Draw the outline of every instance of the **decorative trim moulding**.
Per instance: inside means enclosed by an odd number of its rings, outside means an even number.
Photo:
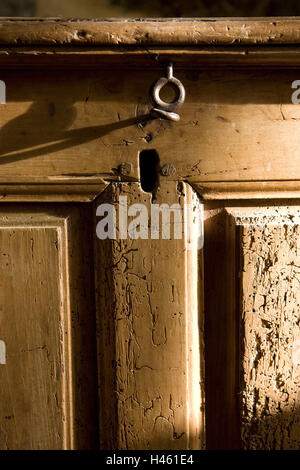
[[[105,190],[109,183],[100,177],[74,177],[70,176],[42,177],[17,177],[0,177],[0,203],[11,202],[91,202]]]
[[[296,66],[300,66],[300,40],[300,17],[281,18],[247,18],[139,19],[120,19],[82,20],[54,18],[44,19],[24,19],[4,18],[0,19],[0,64],[9,67],[37,66],[74,67],[98,67],[107,63],[110,66],[158,65],[171,59],[177,64],[192,67],[196,65],[223,66]]]
[[[300,66],[300,48],[296,46],[275,47],[257,46],[242,47],[238,46],[224,47],[201,47],[195,48],[179,46],[177,48],[141,46],[132,48],[118,47],[105,47],[95,46],[91,47],[41,46],[30,47],[26,46],[20,47],[6,47],[0,46],[0,66],[7,68],[42,68],[46,67],[84,69],[88,68],[95,69],[102,67],[113,69],[139,67],[148,67],[152,69],[165,69],[165,63],[172,61],[176,64],[176,68],[192,69],[198,67],[214,68],[219,67],[253,67],[275,68],[279,67],[288,68],[296,68]]]
[[[225,200],[248,199],[277,199],[300,198],[300,180],[278,180],[276,181],[246,181],[202,182],[190,182],[191,185],[203,200]]]
[[[300,18],[296,17],[270,18],[223,18],[159,19],[118,19],[84,20],[54,18],[44,19],[21,19],[5,18],[0,21],[0,44],[11,45],[103,45],[131,46],[148,45],[170,45],[174,46],[221,45],[244,44],[248,45],[293,44],[300,44]]]
[[[110,182],[117,181],[113,179],[97,177],[60,177],[12,177],[0,178],[0,203],[7,202],[67,202],[71,201],[82,202],[90,202],[96,199],[108,186]],[[300,199],[300,180],[278,180],[276,181],[242,181],[206,182],[186,181],[186,183],[191,185],[203,201],[220,200],[257,199]]]

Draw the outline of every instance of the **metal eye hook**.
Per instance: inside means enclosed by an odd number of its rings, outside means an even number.
[[[173,63],[169,63],[167,67],[167,78],[169,79],[173,77]]]
[[[169,63],[167,67],[167,77],[162,77],[155,82],[152,86],[150,92],[150,96],[153,103],[154,107],[151,111],[152,116],[157,117],[168,119],[174,121],[179,121],[180,117],[177,113],[173,112],[176,110],[184,103],[185,97],[185,90],[183,85],[178,79],[174,77],[173,72],[173,64]],[[176,96],[173,102],[170,103],[166,102],[160,98],[160,92],[163,87],[168,84],[171,84],[174,88],[176,92]]]

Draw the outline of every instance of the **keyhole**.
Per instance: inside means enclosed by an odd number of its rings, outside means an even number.
[[[142,150],[139,155],[140,173],[140,177],[141,187],[143,191],[154,194],[158,186],[158,178],[159,158],[158,153],[154,150]]]

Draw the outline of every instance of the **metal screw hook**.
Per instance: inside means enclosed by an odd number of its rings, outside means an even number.
[[[174,121],[180,121],[180,117],[177,113],[173,112],[178,109],[184,103],[185,97],[185,89],[182,83],[178,79],[174,77],[173,72],[173,63],[169,63],[167,67],[167,77],[162,77],[155,82],[152,86],[150,92],[150,96],[153,103],[154,107],[151,111],[151,115],[154,117],[158,117],[163,118]],[[176,96],[173,102],[170,103],[166,102],[160,98],[160,92],[163,87],[168,84],[168,83],[172,85],[176,92]]]
[[[170,79],[173,77],[173,63],[169,63],[167,67],[167,78]]]

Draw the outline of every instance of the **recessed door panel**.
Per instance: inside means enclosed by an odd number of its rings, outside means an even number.
[[[0,449],[63,449],[93,447],[96,441],[97,432],[95,367],[93,286],[91,245],[85,232],[86,216],[82,217],[82,211],[78,208],[64,206],[58,209],[53,206],[45,207],[23,205],[21,213],[16,206],[0,208],[0,337],[2,348],[2,360],[0,366]]]

